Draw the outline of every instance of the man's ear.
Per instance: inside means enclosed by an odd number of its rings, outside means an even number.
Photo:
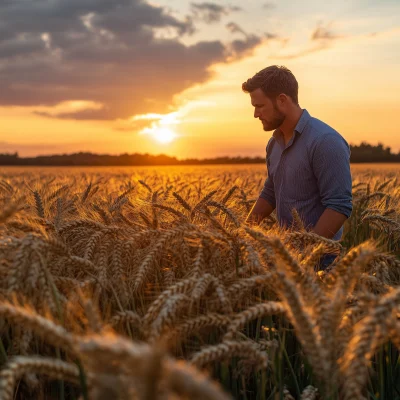
[[[287,103],[288,99],[287,95],[283,93],[282,93],[277,96],[277,101],[281,107]]]

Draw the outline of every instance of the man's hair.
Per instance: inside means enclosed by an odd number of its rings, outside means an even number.
[[[295,104],[298,104],[298,83],[292,72],[284,66],[274,65],[267,67],[257,73],[251,78],[242,84],[242,90],[247,93],[249,93],[259,88],[261,88],[265,95],[274,100],[279,94],[285,94],[291,98]]]

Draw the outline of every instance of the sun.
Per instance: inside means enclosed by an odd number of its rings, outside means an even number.
[[[165,127],[159,127],[155,129],[154,129],[152,133],[154,139],[161,143],[165,144],[170,143],[176,138],[177,134],[170,129]]]

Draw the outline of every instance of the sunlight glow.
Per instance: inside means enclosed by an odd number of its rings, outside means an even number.
[[[165,144],[172,142],[176,137],[177,136],[175,132],[174,133],[171,129],[164,127],[158,127],[152,131],[152,136],[159,142]]]
[[[150,135],[154,139],[160,143],[164,144],[168,144],[178,137],[176,133],[173,129],[173,127],[181,123],[180,119],[178,119],[179,113],[177,112],[172,112],[168,114],[158,114],[152,113],[140,115],[135,116],[131,118],[131,121],[146,120],[153,121],[149,126],[142,129],[139,133]]]

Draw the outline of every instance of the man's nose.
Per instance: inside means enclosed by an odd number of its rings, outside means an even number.
[[[255,109],[254,112],[254,118],[258,118],[260,115],[257,109]]]

